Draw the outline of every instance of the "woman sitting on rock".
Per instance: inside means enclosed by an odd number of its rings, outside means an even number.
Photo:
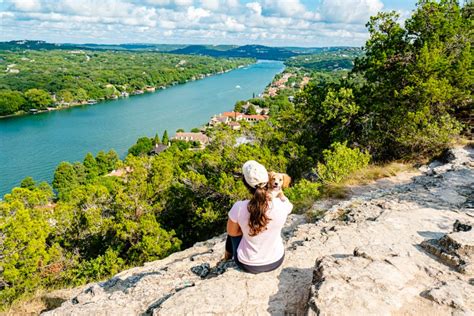
[[[226,243],[226,255],[228,258],[232,256],[237,264],[244,270],[251,273],[267,272],[276,269],[282,264],[284,257],[284,247],[281,235],[281,231],[287,218],[293,207],[291,203],[288,199],[272,198],[270,193],[267,189],[267,185],[269,180],[268,173],[264,166],[255,161],[251,160],[245,163],[242,168],[244,178],[244,182],[252,195],[252,199],[236,202],[228,213],[229,217],[227,224],[227,231],[228,235]]]

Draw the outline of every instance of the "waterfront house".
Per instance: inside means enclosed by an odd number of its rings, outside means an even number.
[[[239,122],[233,121],[230,122],[229,121],[227,125],[231,127],[232,130],[240,130],[241,126]]]
[[[155,144],[155,145],[149,153],[149,155],[157,155],[164,151],[168,148],[168,146],[163,144]]]
[[[221,115],[235,121],[239,121],[243,119],[243,114],[239,112],[235,112],[234,111],[230,112],[225,112]]]
[[[264,115],[258,114],[256,115],[243,115],[243,120],[244,120],[251,123],[256,122],[262,120],[266,120],[270,117],[268,115]]]
[[[216,126],[220,124],[226,124],[231,120],[228,117],[220,115],[218,116],[214,115],[211,119],[208,124],[210,126]]]
[[[209,143],[209,138],[205,134],[198,132],[200,133],[186,132],[179,132],[171,139],[175,140],[179,140],[189,142],[198,141],[203,147]]]

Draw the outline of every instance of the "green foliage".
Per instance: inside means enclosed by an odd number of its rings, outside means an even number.
[[[21,110],[28,110],[32,108],[43,109],[53,104],[51,96],[55,95],[58,105],[69,104],[77,104],[92,99],[98,100],[114,98],[122,92],[132,93],[138,90],[143,90],[147,87],[157,87],[171,85],[176,82],[183,82],[203,74],[213,74],[232,69],[254,62],[253,59],[245,58],[237,59],[215,58],[203,56],[187,56],[150,52],[82,50],[78,51],[62,50],[42,50],[23,49],[19,50],[0,50],[0,58],[3,62],[0,65],[0,116],[12,114]],[[19,73],[11,73],[7,71],[7,66],[13,64]],[[186,57],[186,64],[179,66],[180,61]]]
[[[242,100],[235,102],[234,111],[237,112],[242,113],[243,111],[243,106],[246,102]]]
[[[250,115],[254,115],[257,114],[256,111],[255,106],[252,104],[250,104],[247,109],[246,114]]]
[[[192,127],[191,132],[196,133],[200,132],[200,129],[198,128],[193,128]]]
[[[25,97],[27,102],[26,105],[28,109],[34,108],[37,109],[45,109],[54,102],[49,94],[49,93],[41,89],[39,89],[33,88],[26,91],[24,94]]]
[[[55,171],[53,180],[52,184],[54,189],[58,191],[60,195],[66,194],[70,191],[75,187],[79,185],[78,177],[75,171],[73,166],[68,162],[61,162],[58,166]]]
[[[99,151],[96,157],[96,164],[99,176],[100,175],[104,175],[117,168],[119,158],[118,154],[113,150],[110,150],[107,154],[103,151]]]
[[[137,156],[145,155],[149,153],[153,147],[153,144],[151,139],[147,137],[142,137],[137,140],[136,144],[129,148],[128,153]],[[164,140],[163,143],[165,143]]]
[[[82,284],[90,280],[101,280],[109,276],[117,273],[125,267],[124,260],[119,257],[117,253],[110,248],[108,248],[104,254],[100,255],[93,259],[85,261],[83,261],[69,271],[67,271],[68,277],[74,280],[74,284]]]
[[[5,115],[14,113],[22,109],[26,103],[25,99],[21,93],[17,91],[5,90],[0,90],[0,115]]]
[[[359,48],[353,47],[355,48],[344,48],[338,49],[334,47],[332,51],[326,51],[315,54],[297,56],[289,58],[285,63],[288,67],[300,67],[313,70],[322,71],[332,71],[345,69],[352,70],[354,59],[362,55],[363,51]]]
[[[32,177],[25,177],[21,182],[20,186],[21,188],[30,189],[30,190],[35,188],[35,182]]]
[[[472,104],[471,94],[473,81],[471,45],[472,40],[471,23],[463,13],[473,5],[467,4],[461,9],[456,1],[419,1],[417,11],[407,20],[404,28],[399,25],[397,13],[381,13],[371,19],[368,25],[370,37],[365,46],[366,55],[356,61],[354,72],[363,76],[366,82],[357,93],[359,105],[363,110],[359,120],[361,130],[360,139],[365,145],[370,146],[377,156],[392,156],[399,157],[413,153],[433,154],[447,147],[451,139],[459,133],[460,129],[453,117],[461,117]]]
[[[5,196],[5,201],[0,201],[0,231],[2,232],[0,260],[0,282],[6,286],[0,293],[0,304],[5,306],[22,295],[33,292],[39,287],[43,286],[48,280],[48,268],[50,264],[59,258],[61,250],[58,245],[45,242],[52,228],[46,220],[46,214],[39,208],[45,206],[52,198],[50,190],[15,188],[12,193]]]
[[[370,154],[362,152],[357,148],[353,149],[347,147],[345,142],[344,144],[337,142],[331,145],[331,150],[323,150],[324,163],[317,163],[317,173],[322,182],[339,183],[352,173],[367,166],[370,160]]]
[[[91,152],[87,153],[84,159],[83,166],[84,166],[87,180],[92,180],[96,178],[98,176],[99,172],[97,162],[94,156],[90,153]]]
[[[161,142],[161,141],[158,135],[159,134],[155,134],[155,136],[152,141],[152,145],[154,146],[162,143]]]
[[[170,140],[168,134],[167,130],[165,130],[162,137],[162,143],[166,145],[167,144],[168,144]]]
[[[306,179],[302,179],[290,188],[286,189],[284,193],[287,197],[294,205],[294,213],[301,213],[309,209],[320,196],[320,192],[321,184],[316,182],[311,182]]]
[[[193,147],[191,142],[189,142],[181,140],[174,140],[173,139],[172,144],[181,150],[186,150],[192,147]]]

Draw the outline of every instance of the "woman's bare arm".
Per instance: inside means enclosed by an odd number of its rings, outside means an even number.
[[[233,236],[238,236],[242,235],[242,232],[238,223],[233,222],[232,220],[228,219],[227,224],[227,231],[228,235]]]

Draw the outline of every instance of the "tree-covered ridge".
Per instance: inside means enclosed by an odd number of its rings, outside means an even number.
[[[307,55],[294,56],[285,61],[285,65],[289,67],[295,67],[307,69],[307,70],[324,71],[351,70],[354,64],[354,60],[358,57],[362,56],[363,50],[359,48],[347,48],[343,49],[319,52],[315,54]]]
[[[219,59],[201,56],[190,56],[156,53],[74,50],[70,51],[58,50],[40,51],[27,50],[23,51],[0,51],[0,115],[12,114],[20,110],[43,109],[50,106],[84,102],[91,99],[96,100],[116,98],[125,94],[143,91],[147,88],[158,88],[201,78],[204,76],[230,70],[253,62],[253,59]]]
[[[255,159],[271,170],[286,172],[294,179],[294,184],[286,193],[297,209],[304,209],[323,193],[329,185],[343,181],[352,172],[373,162],[435,155],[447,147],[458,135],[461,128],[457,118],[466,110],[472,109],[472,54],[469,46],[472,41],[472,5],[465,4],[461,9],[455,1],[421,1],[413,16],[407,20],[404,27],[398,24],[394,13],[381,13],[369,21],[370,38],[365,47],[365,56],[357,60],[355,69],[346,77],[325,72],[315,78],[290,102],[279,95],[259,101],[252,99],[255,104],[270,107],[276,102],[270,119],[236,131],[224,126],[207,131],[212,142],[203,151],[187,150],[176,143],[158,155],[147,155],[151,139],[141,139],[124,160],[119,160],[114,152],[87,155],[83,162],[59,164],[55,173],[53,185],[56,193],[46,183],[36,184],[30,179],[26,179],[0,202],[0,249],[3,256],[0,262],[0,303],[5,306],[14,300],[38,289],[78,284],[107,277],[121,269],[159,258],[199,240],[203,240],[223,231],[227,212],[234,201],[246,197],[247,193],[241,181],[240,168],[247,159]]]

